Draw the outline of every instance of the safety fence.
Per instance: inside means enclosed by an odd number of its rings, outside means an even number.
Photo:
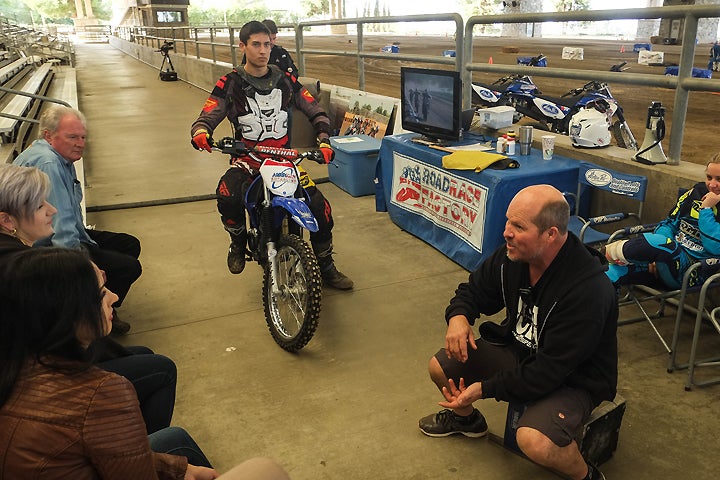
[[[451,65],[462,74],[464,89],[464,108],[469,108],[471,100],[471,80],[473,71],[504,74],[516,73],[555,78],[593,80],[624,84],[675,89],[675,96],[672,111],[672,129],[668,152],[668,164],[678,164],[681,156],[682,141],[690,91],[720,92],[720,81],[692,77],[699,18],[720,18],[720,8],[716,5],[690,5],[650,8],[564,12],[525,13],[470,17],[465,24],[459,14],[440,14],[321,20],[302,22],[295,25],[278,25],[295,30],[295,56],[301,73],[305,71],[306,57],[327,55],[355,58],[357,65],[359,90],[365,90],[365,64],[368,59],[392,62],[404,61],[431,64]],[[476,33],[489,25],[518,24],[532,25],[553,22],[591,22],[621,20],[649,20],[653,19],[681,20],[683,24],[680,58],[677,76],[651,74],[608,72],[578,68],[571,69],[546,67],[541,69],[520,65],[475,63],[473,57],[473,45],[487,37]],[[159,49],[166,42],[173,42],[175,51],[198,58],[209,58],[216,63],[220,57],[229,58],[232,65],[238,65],[237,35],[240,27],[225,26],[221,27],[170,27],[162,28],[140,27],[119,27],[113,34],[125,40]],[[455,56],[406,54],[398,53],[391,55],[364,49],[365,29],[368,25],[403,23],[410,22],[425,24],[429,22],[449,22],[454,30]],[[319,28],[330,29],[354,25],[356,38],[352,50],[324,50],[305,47],[305,38]]]

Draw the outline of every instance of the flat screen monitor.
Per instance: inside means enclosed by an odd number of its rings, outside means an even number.
[[[401,108],[402,114],[401,121],[403,129],[423,135],[428,142],[439,143],[446,141],[456,141],[460,139],[462,131],[461,120],[461,114],[462,92],[460,75],[457,71],[401,67]]]

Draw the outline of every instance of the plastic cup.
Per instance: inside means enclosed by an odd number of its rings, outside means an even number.
[[[554,135],[542,135],[542,146],[543,160],[550,160],[553,158],[555,137]]]

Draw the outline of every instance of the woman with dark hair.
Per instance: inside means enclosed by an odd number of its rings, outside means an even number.
[[[2,306],[0,326],[0,435],[3,451],[0,461],[0,478],[19,479],[127,480],[142,479],[212,480],[219,477],[197,445],[185,431],[177,427],[166,428],[147,437],[134,388],[126,378],[94,367],[87,357],[88,345],[111,331],[112,307],[118,296],[106,288],[104,274],[80,252],[67,249],[44,248],[26,250],[11,255],[0,270],[0,302]],[[253,459],[228,472],[226,479],[288,479],[281,467],[267,459]],[[163,454],[154,445],[163,445]]]
[[[100,368],[120,374],[132,382],[138,397],[148,433],[152,433],[170,425],[174,409],[177,375],[176,366],[171,359],[154,353],[151,349],[141,346],[124,347],[105,336],[101,336],[89,347],[89,352]],[[47,200],[50,184],[47,175],[38,169],[2,163],[0,167],[0,266],[5,262],[9,254],[28,249],[36,242],[53,234],[52,218],[57,211]]]
[[[28,250],[12,255],[3,267],[0,279],[0,302],[4,307],[0,324],[0,437],[4,438],[5,453],[0,478],[67,478],[80,479],[174,478],[214,479],[218,476],[211,468],[191,466],[182,456],[152,453],[133,385],[123,377],[92,366],[87,357],[87,346],[111,331],[112,305],[118,297],[105,287],[104,275],[82,253],[66,249],[43,248]],[[188,447],[202,455],[195,444]],[[153,435],[162,436],[166,433],[162,430]]]

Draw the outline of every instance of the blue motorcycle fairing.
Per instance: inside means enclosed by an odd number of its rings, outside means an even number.
[[[278,197],[272,197],[271,204],[274,207],[280,207],[284,209],[290,214],[292,219],[300,226],[312,232],[317,232],[319,228],[317,221],[306,203],[302,199],[291,197]]]

